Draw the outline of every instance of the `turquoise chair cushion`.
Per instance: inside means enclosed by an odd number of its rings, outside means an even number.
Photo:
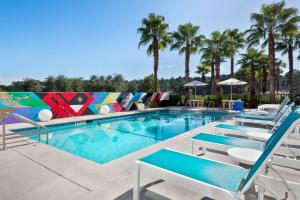
[[[243,116],[236,116],[236,118],[246,119],[253,120],[269,121],[273,121],[274,118],[266,118],[268,117],[262,118],[251,117]]]
[[[255,116],[264,117],[274,118],[276,115],[276,113],[251,113],[244,112],[240,113],[241,115],[242,116],[247,115],[245,116],[257,117]]]
[[[163,149],[141,159],[139,160],[143,162],[172,172],[181,175],[218,187],[235,192],[237,191],[243,179],[247,172],[247,170],[243,168],[219,162],[181,153],[165,149]]]
[[[256,128],[244,126],[233,125],[229,124],[219,124],[215,126],[217,128],[226,129],[240,131],[250,132],[255,131],[259,132],[263,131],[267,131],[267,129],[260,128]]]
[[[263,149],[265,143],[257,141],[239,138],[235,137],[223,136],[212,134],[205,133],[201,133],[191,138],[198,141],[202,141],[214,143],[222,145],[225,145],[233,147],[238,147],[255,149],[259,150]]]

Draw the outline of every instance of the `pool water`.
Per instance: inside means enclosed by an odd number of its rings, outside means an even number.
[[[105,163],[159,142],[173,137],[185,132],[221,118],[226,115],[224,113],[202,112],[180,111],[161,111],[157,112],[153,112],[101,119],[71,123],[60,125],[56,125],[48,126],[49,132],[49,145],[89,160],[99,163]],[[22,131],[23,134],[28,134],[34,129],[24,129],[16,131]],[[46,143],[44,135],[41,138],[42,142]],[[32,137],[32,139],[37,140],[37,137]]]

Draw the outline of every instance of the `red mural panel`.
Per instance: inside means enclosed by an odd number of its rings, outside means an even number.
[[[160,92],[156,93],[156,97],[155,95],[154,101],[159,102],[160,102],[160,97],[161,99],[162,94],[163,93]]]
[[[90,93],[86,92],[82,93],[74,92],[60,92],[56,93],[50,92],[43,97],[43,101],[49,105],[50,106],[53,113],[54,118],[61,118],[73,116],[79,116],[87,114],[93,114],[88,108],[88,107],[91,103],[93,101],[93,97]]]

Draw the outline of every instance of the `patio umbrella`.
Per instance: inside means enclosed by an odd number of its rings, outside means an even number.
[[[195,87],[195,91],[194,98],[195,100],[196,94],[196,88],[200,86],[206,86],[207,84],[203,82],[195,80],[191,82],[185,84],[184,87]]]
[[[225,80],[218,83],[218,85],[230,85],[231,87],[231,101],[232,99],[232,86],[239,85],[244,85],[248,83],[243,81],[242,81],[232,78]]]

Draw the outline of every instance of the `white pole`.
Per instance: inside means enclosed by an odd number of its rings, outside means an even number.
[[[196,100],[196,87],[198,86],[195,86],[195,91],[194,100]]]

